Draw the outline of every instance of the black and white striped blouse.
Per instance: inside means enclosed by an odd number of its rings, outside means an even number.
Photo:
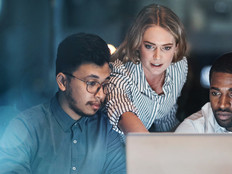
[[[158,95],[149,85],[145,77],[143,69],[141,63],[137,64],[133,64],[131,61],[125,64],[118,60],[112,63],[113,70],[112,71],[112,77],[110,81],[116,85],[115,90],[110,93],[107,98],[107,109],[109,118],[111,123],[116,131],[122,133],[118,127],[118,122],[122,114],[126,112],[132,112],[136,114],[140,119],[148,130],[154,122],[155,131],[164,132],[169,131],[177,125],[178,121],[176,117],[177,106],[176,102],[181,93],[183,86],[186,81],[188,69],[187,60],[185,57],[180,61],[172,64],[168,67],[166,71],[165,82],[163,86],[164,94]]]

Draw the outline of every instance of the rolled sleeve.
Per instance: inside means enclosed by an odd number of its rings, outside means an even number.
[[[113,129],[118,132],[121,133],[123,133],[119,130],[118,125],[118,123],[122,114],[126,112],[132,112],[137,115],[137,110],[130,99],[129,100],[128,94],[125,93],[125,89],[121,88],[115,88],[115,89],[107,98],[107,111],[110,122],[113,126]]]

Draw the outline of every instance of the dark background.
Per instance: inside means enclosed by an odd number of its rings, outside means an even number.
[[[153,3],[157,3],[165,5],[172,9],[180,18],[184,24],[186,29],[189,46],[189,71],[188,80],[182,92],[182,96],[178,102],[179,106],[178,117],[181,121],[186,117],[200,109],[202,105],[208,101],[208,88],[200,85],[200,76],[201,70],[204,66],[211,65],[214,60],[223,53],[232,51],[232,0],[0,0],[0,71],[1,75],[0,82],[0,119],[1,120],[0,126],[16,113],[34,105],[44,102],[54,95],[57,90],[57,86],[55,80],[55,63],[57,45],[63,38],[70,34],[78,32],[86,32],[98,34],[108,43],[113,44],[116,48],[121,43],[128,28],[138,12],[146,5]]]

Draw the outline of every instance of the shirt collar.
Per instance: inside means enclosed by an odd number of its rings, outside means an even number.
[[[232,132],[227,130],[223,127],[221,127],[217,122],[215,118],[215,132],[218,133],[232,133]]]
[[[165,80],[164,86],[171,84],[174,84],[173,80],[174,82],[173,77],[170,72],[171,72],[171,68],[174,68],[171,66],[174,66],[172,62],[171,65],[166,69]]]
[[[216,133],[232,133],[232,132],[231,132],[227,130],[223,127],[222,127],[219,125],[218,124],[217,122],[214,124],[218,125],[214,127],[216,127],[215,130]]]

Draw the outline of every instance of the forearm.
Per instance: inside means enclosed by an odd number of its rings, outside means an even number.
[[[127,113],[123,113],[120,120],[118,125],[121,131],[123,131],[124,134],[127,134],[131,132],[141,132],[148,133],[148,131],[141,121],[134,113],[130,112],[125,112]]]

